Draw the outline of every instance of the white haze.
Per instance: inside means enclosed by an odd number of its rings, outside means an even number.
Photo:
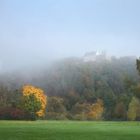
[[[139,20],[140,11],[139,4],[140,6],[140,1],[136,0],[113,0],[115,1],[107,0],[73,0],[69,1],[63,0],[58,1],[56,0],[43,0],[39,1],[33,0],[27,1],[29,0],[0,0],[0,73],[9,72],[19,70],[26,71],[28,70],[33,71],[38,70],[42,68],[47,66],[54,61],[62,58],[73,57],[82,57],[86,52],[95,51],[106,51],[108,55],[123,56],[139,56],[140,48],[140,18]]]

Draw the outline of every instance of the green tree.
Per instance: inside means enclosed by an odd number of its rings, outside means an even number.
[[[133,88],[133,92],[134,96],[140,99],[140,84],[136,84],[138,85]]]
[[[25,111],[26,112],[28,117],[33,120],[34,120],[38,117],[37,116],[36,112],[41,109],[41,102],[36,98],[34,94],[30,94],[29,96],[23,96],[22,102],[22,106]]]
[[[140,74],[140,58],[136,60],[137,68],[137,69]]]

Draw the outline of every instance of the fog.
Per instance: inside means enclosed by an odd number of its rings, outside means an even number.
[[[140,13],[139,4],[140,6],[140,0],[105,0],[68,0],[70,1],[62,0],[29,0],[31,1],[25,0],[0,0],[0,72],[9,72],[19,70],[25,71],[29,70],[33,71],[41,68],[46,67],[53,62],[60,59],[70,57],[82,57],[86,52],[95,51],[106,51],[108,55],[123,56],[135,56],[139,57],[140,47],[140,21],[139,17]]]

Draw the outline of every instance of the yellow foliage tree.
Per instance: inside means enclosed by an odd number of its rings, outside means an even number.
[[[90,110],[88,114],[88,118],[91,119],[100,120],[102,116],[104,109],[103,105],[103,101],[99,99],[98,99],[96,103],[91,105],[89,110]]]
[[[34,96],[40,104],[40,109],[35,112],[38,117],[43,117],[45,115],[47,102],[47,96],[45,95],[43,90],[39,88],[35,87],[31,85],[25,85],[27,86],[23,86],[23,92],[22,90],[23,96],[23,97],[27,97],[29,99],[30,96]]]

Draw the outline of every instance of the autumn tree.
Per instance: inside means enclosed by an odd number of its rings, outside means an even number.
[[[71,113],[73,114],[72,117],[74,120],[87,120],[87,115],[90,110],[90,107],[91,105],[87,103],[76,103],[73,107]]]
[[[140,115],[139,112],[140,114],[139,110],[140,106],[140,102],[138,98],[134,97],[133,97],[129,105],[128,113],[127,114],[128,120],[132,120],[133,121],[137,119]]]
[[[46,95],[45,95],[43,90],[39,88],[29,85],[27,85],[23,87],[23,92],[22,90],[23,96],[23,106],[25,110],[25,111],[29,113],[34,120],[37,117],[43,117],[45,115],[46,109],[47,100],[46,99]]]
[[[74,107],[73,105],[72,112],[74,117],[73,117],[74,119],[83,120],[101,120],[102,118],[103,112],[104,110],[103,101],[99,99],[95,102],[97,103],[91,103],[93,104],[89,103],[76,103]]]
[[[118,102],[115,107],[114,114],[116,119],[123,120],[125,120],[127,115],[127,112],[126,107],[124,103],[125,102]]]
[[[90,111],[88,113],[88,119],[95,120],[101,120],[102,118],[103,110],[104,112],[103,101],[99,99],[98,99],[96,103],[92,104],[90,107]]]
[[[60,97],[52,96],[53,97],[48,97],[48,102],[47,109],[46,118],[52,120],[53,119],[58,120],[62,120],[66,119],[66,109],[64,105],[64,99]]]

